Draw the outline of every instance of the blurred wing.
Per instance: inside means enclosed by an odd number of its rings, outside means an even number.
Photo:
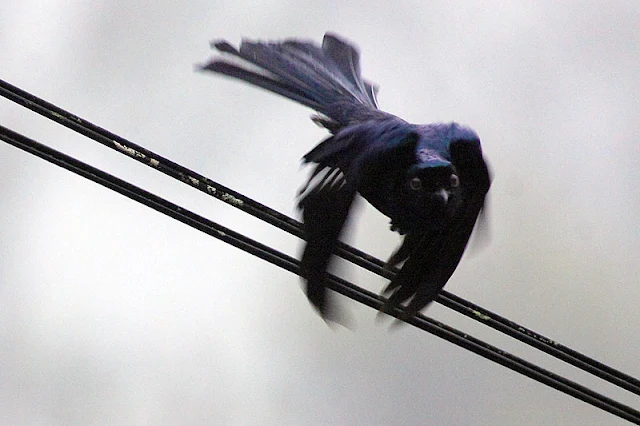
[[[399,250],[411,250],[405,263],[396,276],[383,291],[383,296],[389,297],[380,311],[385,312],[391,312],[394,308],[398,308],[405,302],[413,297],[412,304],[419,292],[423,298],[434,298],[446,282],[439,277],[444,270],[442,262],[442,255],[446,239],[447,229],[424,234],[412,236],[410,245],[403,244]]]
[[[306,293],[309,300],[319,312],[323,318],[333,321],[339,322],[339,313],[335,311],[334,305],[327,300],[328,296],[324,282],[327,269],[338,239],[345,224],[356,193],[354,185],[346,180],[344,175],[339,169],[317,165],[311,179],[325,173],[314,186],[308,190],[298,205],[303,211],[303,226],[306,236],[306,243],[301,261],[300,275],[306,280]]]
[[[409,258],[412,253],[416,250],[421,241],[425,236],[425,234],[416,232],[408,232],[404,237],[402,243],[390,257],[386,263],[384,268],[390,269],[394,268]],[[385,292],[392,290],[393,288],[386,287]]]
[[[369,181],[373,177],[366,174],[375,173],[376,168],[371,166],[381,163],[393,168],[406,167],[407,158],[413,158],[418,136],[408,130],[402,133],[398,132],[376,138],[370,124],[357,126],[352,126],[327,139],[303,157],[305,162],[313,162],[317,164],[308,181],[301,191],[302,197],[299,206],[303,211],[303,224],[307,241],[302,257],[300,274],[306,281],[306,290],[309,300],[326,320],[336,320],[338,313],[329,301],[324,280],[334,249],[349,215],[350,208],[361,183]]]
[[[470,242],[468,243],[470,255],[475,255],[482,251],[490,244],[491,238],[491,231],[489,207],[490,202],[489,198],[489,194],[486,195],[484,204],[478,215],[478,218],[472,234],[470,238]]]

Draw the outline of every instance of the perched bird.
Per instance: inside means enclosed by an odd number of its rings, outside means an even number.
[[[201,69],[239,79],[283,96],[313,109],[318,113],[311,118],[332,134],[303,157],[304,163],[315,163],[315,168],[301,193],[300,202],[307,241],[302,255],[300,275],[306,280],[306,295],[325,320],[335,320],[334,305],[328,301],[324,278],[337,242],[357,192],[391,220],[391,229],[405,236],[403,241],[387,262],[388,269],[405,264],[383,292],[387,298],[381,311],[388,312],[400,307],[406,317],[416,314],[433,300],[452,275],[462,256],[490,186],[490,174],[482,154],[479,136],[471,129],[453,122],[421,125],[411,124],[391,114],[379,110],[376,98],[377,87],[361,77],[358,49],[336,35],[327,32],[321,45],[293,39],[279,42],[243,41],[238,49],[222,39],[211,44],[221,53]]]

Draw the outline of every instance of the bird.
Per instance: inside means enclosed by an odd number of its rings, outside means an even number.
[[[398,272],[381,293],[381,313],[407,318],[417,314],[433,301],[457,268],[478,218],[482,213],[491,182],[490,171],[483,155],[479,136],[471,128],[455,123],[412,124],[379,108],[377,98],[378,86],[362,77],[360,67],[360,51],[355,45],[337,34],[326,32],[321,43],[293,38],[276,41],[242,40],[238,48],[223,39],[212,41],[211,45],[218,53],[198,69],[237,79],[287,98],[314,110],[311,119],[329,132],[329,136],[302,157],[302,163],[314,165],[308,180],[300,191],[298,205],[301,211],[306,242],[301,257],[299,274],[306,283],[306,297],[325,321],[340,321],[335,304],[329,297],[325,282],[336,245],[349,218],[351,208],[358,194],[390,220],[390,228],[404,237],[384,267]]]

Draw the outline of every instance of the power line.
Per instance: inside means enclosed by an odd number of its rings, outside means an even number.
[[[4,81],[0,79],[0,95],[65,126],[101,144],[113,149],[220,200],[300,238],[305,238],[300,222],[251,199],[204,176],[167,159],[132,142],[100,127]],[[441,304],[585,371],[640,396],[640,380],[628,375],[516,323],[446,291],[442,290],[435,300]],[[338,242],[336,254],[348,261],[388,279],[392,279],[396,272],[384,268],[382,261],[342,242]]]
[[[112,175],[4,127],[0,125],[0,139],[10,144],[117,192],[223,241],[294,273],[299,273],[299,262],[295,259],[230,229],[220,225]],[[549,371],[431,318],[419,314],[402,320],[435,335],[506,367],[629,421],[640,424],[640,412],[632,408]],[[328,287],[350,298],[378,310],[383,302],[377,295],[358,287],[343,279],[329,275],[327,281]],[[396,309],[391,314],[397,317],[402,312]]]

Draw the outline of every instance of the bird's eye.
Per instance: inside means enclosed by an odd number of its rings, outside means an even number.
[[[458,187],[460,185],[460,181],[459,177],[455,174],[451,174],[450,179],[450,186],[456,188],[454,187]]]
[[[415,177],[409,180],[409,187],[413,190],[417,190],[415,191],[422,189],[422,181],[417,177]]]

